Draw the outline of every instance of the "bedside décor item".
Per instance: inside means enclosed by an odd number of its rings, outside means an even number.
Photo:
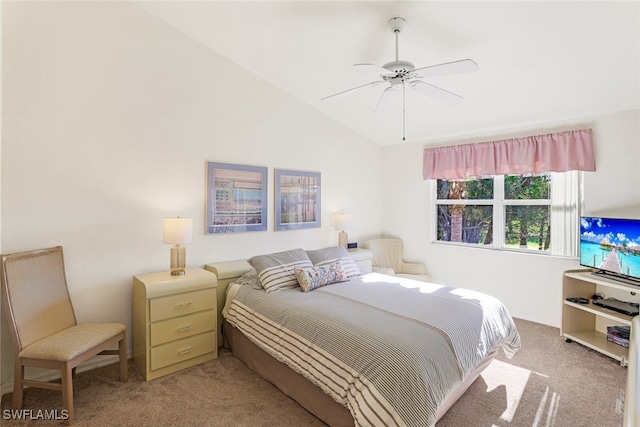
[[[253,166],[212,162],[207,162],[206,229],[206,234],[257,231],[263,231],[267,229],[267,167]]]
[[[335,216],[335,229],[340,230],[338,236],[338,245],[342,246],[346,249],[348,245],[348,235],[347,231],[350,231],[352,227],[352,215],[344,214],[339,214]]]
[[[276,230],[300,229],[305,228],[319,228],[321,224],[321,176],[319,172],[310,172],[275,169],[276,197],[275,201],[276,221]]]
[[[186,264],[186,250],[182,243],[192,243],[193,218],[178,218],[164,218],[163,227],[163,243],[168,244],[174,244],[170,253],[170,267],[172,276],[180,276],[184,275]]]

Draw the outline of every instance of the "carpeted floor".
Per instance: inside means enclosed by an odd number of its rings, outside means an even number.
[[[622,425],[622,415],[617,401],[625,387],[626,370],[614,360],[574,343],[568,344],[559,335],[559,329],[515,319],[522,337],[523,347],[513,359],[506,359],[502,353],[438,423],[436,427],[577,426],[618,427]],[[76,426],[325,426],[319,420],[251,371],[227,351],[222,350],[218,359],[146,383],[130,361],[130,381],[125,384],[118,382],[117,364],[78,374],[74,382],[75,392]],[[40,410],[62,410],[60,393],[41,389],[26,389],[24,409],[32,409],[34,415]],[[2,397],[2,425],[21,426],[61,425],[60,421],[38,420],[26,421],[6,420],[12,396],[8,394]]]
[[[437,427],[460,427],[464,426],[485,427],[528,426],[585,427],[621,427],[623,419],[619,400],[623,396],[626,385],[627,368],[621,367],[619,362],[576,343],[567,343],[559,334],[559,329],[531,322],[515,319],[521,335],[523,347],[510,361],[501,353],[462,397],[438,423]]]

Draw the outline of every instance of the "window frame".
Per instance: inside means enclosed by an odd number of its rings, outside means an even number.
[[[554,204],[554,186],[562,185],[564,188],[566,180],[559,180],[557,176],[570,172],[557,173],[549,172],[550,180],[550,193],[548,199],[504,199],[504,175],[498,175],[492,176],[494,181],[493,188],[493,199],[438,199],[437,179],[430,179],[431,209],[433,216],[430,222],[431,236],[431,243],[483,249],[561,257],[574,259],[578,253],[555,253],[553,244],[549,250],[539,251],[508,246],[505,245],[505,211],[507,206],[549,206],[550,238],[554,242],[554,233],[563,233],[562,224],[555,225],[553,212],[556,208]],[[480,205],[493,207],[493,238],[492,243],[487,245],[471,243],[437,240],[438,214],[438,205]],[[574,215],[573,220],[578,221],[582,205],[582,172],[574,172],[578,174],[577,185],[569,191],[575,191],[578,205],[574,210],[568,209],[566,215]]]

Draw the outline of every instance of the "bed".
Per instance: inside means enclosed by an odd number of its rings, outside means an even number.
[[[520,337],[509,313],[498,299],[478,292],[374,273],[363,274],[343,248],[333,247],[314,251],[298,249],[253,257],[249,260],[207,264],[206,268],[218,276],[218,293],[225,296],[220,308],[225,342],[236,357],[330,426],[433,426],[483,371],[501,348],[509,358],[520,348]]]

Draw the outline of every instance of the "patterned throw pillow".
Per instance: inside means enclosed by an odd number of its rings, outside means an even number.
[[[341,246],[336,246],[307,251],[306,252],[314,266],[325,266],[334,262],[338,259],[342,261],[343,267],[347,275],[347,277],[360,276],[362,273],[353,259],[345,248]]]
[[[348,279],[347,275],[342,265],[341,259],[325,266],[318,266],[307,268],[296,268],[295,273],[298,281],[303,292],[309,292],[320,287],[334,283],[347,281]]]

